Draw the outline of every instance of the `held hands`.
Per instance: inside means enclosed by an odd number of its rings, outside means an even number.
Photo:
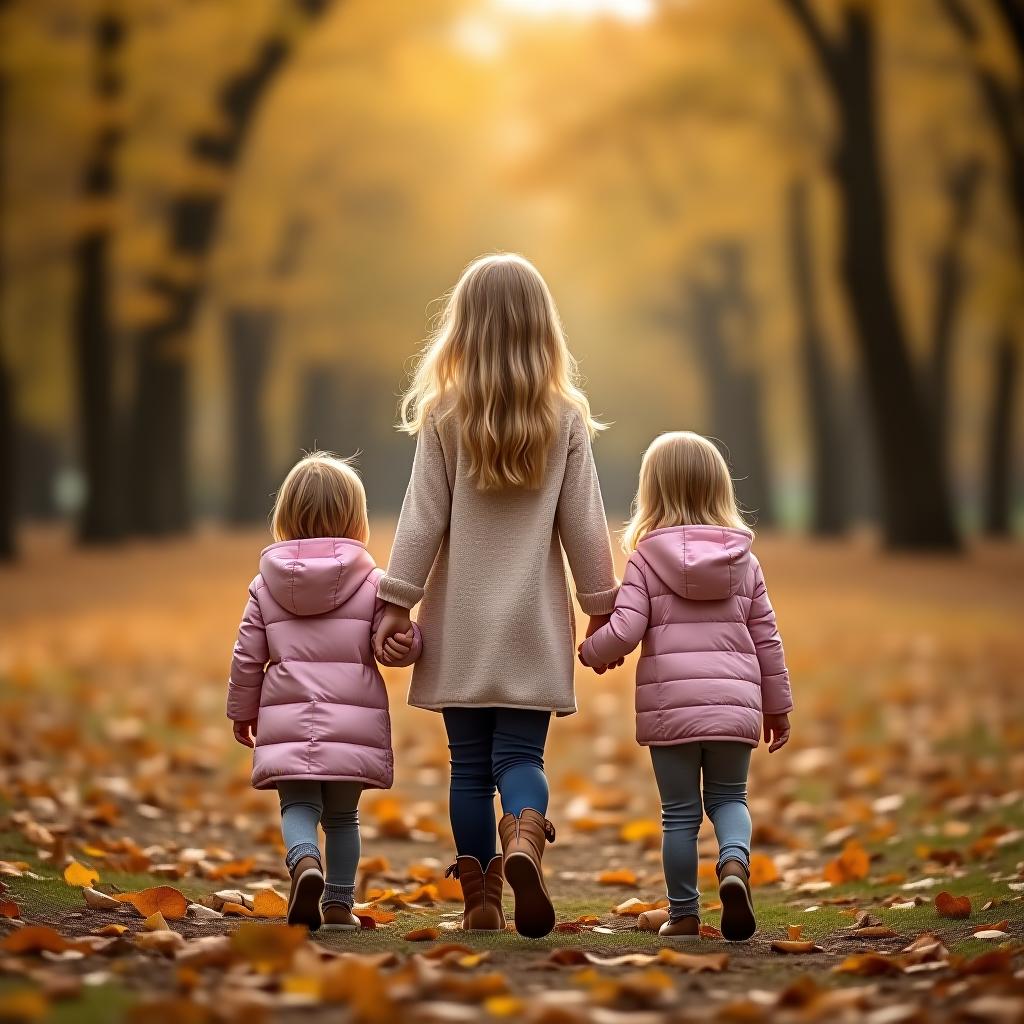
[[[624,662],[624,658],[619,658],[607,665],[590,665],[583,657],[583,642],[578,647],[578,656],[581,664],[591,668],[599,675],[612,668],[621,666]],[[592,615],[589,619],[586,635],[587,639],[610,621],[611,615]]]
[[[254,719],[246,721],[233,721],[233,734],[236,741],[241,744],[250,748],[254,748],[254,739],[257,734],[257,720]]]
[[[790,738],[791,729],[788,712],[783,714],[763,714],[763,733],[765,742],[770,743],[768,752],[774,752],[784,746]]]
[[[379,628],[373,636],[373,649],[377,661],[386,666],[393,665],[404,660],[411,650],[414,636],[409,610],[395,604],[387,603]]]

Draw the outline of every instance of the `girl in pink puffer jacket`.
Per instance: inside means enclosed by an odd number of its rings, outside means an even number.
[[[254,749],[253,786],[279,790],[283,831],[292,883],[288,912],[288,923],[337,929],[358,929],[359,921],[352,913],[355,875],[360,853],[357,803],[364,787],[390,788],[393,766],[387,692],[374,660],[371,638],[384,612],[376,592],[381,574],[365,546],[369,534],[365,493],[359,477],[346,461],[319,451],[301,460],[288,474],[277,496],[273,516],[274,543],[262,552],[259,573],[252,582],[232,659],[227,707],[237,741]],[[384,649],[381,663],[397,667],[414,663],[423,649],[417,626],[390,639]],[[322,867],[317,838],[317,824],[323,824],[326,840],[326,878]]]
[[[713,824],[719,844],[718,870],[723,936],[732,942],[750,938],[756,927],[749,885],[751,822],[745,797],[750,754],[762,734],[773,752],[789,741],[792,698],[782,645],[759,562],[750,550],[752,534],[740,515],[726,461],[707,438],[685,431],[658,436],[644,455],[633,516],[625,531],[624,546],[630,554],[611,620],[579,646],[580,661],[600,672],[642,643],[636,681],[637,741],[650,747],[662,804],[664,868],[671,910],[659,934],[672,940],[696,940],[700,937],[697,838],[705,808]]]

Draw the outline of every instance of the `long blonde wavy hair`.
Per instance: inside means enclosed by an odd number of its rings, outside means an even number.
[[[687,525],[714,525],[739,529],[753,534],[739,508],[727,463],[718,449],[708,438],[690,431],[662,433],[653,441],[644,454],[641,464],[638,490],[632,506],[632,515],[623,532],[622,545],[627,554],[632,552],[643,537],[650,532],[664,527]]]
[[[461,430],[461,441],[469,461],[469,471],[479,490],[496,490],[508,487],[538,488],[543,481],[548,452],[557,430],[561,400],[576,407],[592,434],[603,426],[592,417],[588,400],[578,385],[577,365],[568,348],[554,300],[543,277],[529,261],[518,254],[504,253],[479,257],[468,266],[448,296],[437,328],[421,353],[409,387],[402,398],[400,428],[415,436],[435,409],[441,419],[454,414]]]

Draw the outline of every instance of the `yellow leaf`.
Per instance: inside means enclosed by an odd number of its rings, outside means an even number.
[[[169,930],[167,922],[159,911],[146,918],[143,924],[144,930],[152,932],[159,931],[165,931]]]
[[[660,838],[661,830],[659,823],[651,819],[640,819],[625,823],[620,830],[620,838],[626,842],[634,842]]]
[[[514,996],[502,995],[488,997],[484,1003],[484,1009],[491,1016],[501,1018],[520,1017],[524,1011],[524,1003]]]
[[[94,930],[92,934],[105,937],[117,937],[122,935],[128,930],[125,925],[115,924],[108,924],[98,929]]]
[[[78,887],[91,887],[101,879],[99,873],[93,869],[73,860],[64,870],[64,880],[70,885]]]

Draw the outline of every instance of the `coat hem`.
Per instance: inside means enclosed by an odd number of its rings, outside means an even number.
[[[663,740],[645,740],[637,738],[637,744],[644,746],[671,746],[699,742],[722,741],[743,743],[755,747],[759,746],[760,740],[732,735],[702,735],[684,738]]]
[[[393,782],[383,782],[379,779],[355,775],[295,773],[291,774],[275,775],[258,783],[252,782],[253,788],[260,790],[264,790],[276,788],[277,783],[283,781],[299,781],[342,782],[360,782],[371,788],[387,789],[392,788]]]
[[[410,697],[407,702],[410,706],[441,713],[445,708],[463,707],[468,708],[504,708],[537,711],[546,711],[561,717],[577,713],[578,708],[574,705],[570,707],[553,707],[549,705],[534,705],[518,703],[487,701],[474,702],[464,701],[449,701],[428,703],[415,700]]]

